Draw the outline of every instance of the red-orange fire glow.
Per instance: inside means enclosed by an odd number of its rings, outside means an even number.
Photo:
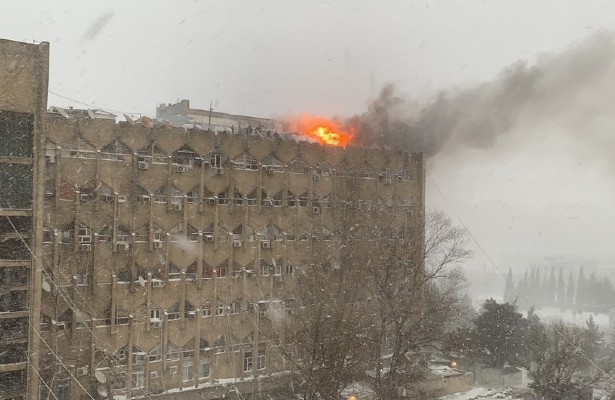
[[[292,130],[298,132],[309,140],[323,144],[339,146],[345,147],[350,142],[352,135],[343,131],[343,129],[335,122],[323,117],[317,116],[312,116],[307,114],[303,114],[289,122]]]

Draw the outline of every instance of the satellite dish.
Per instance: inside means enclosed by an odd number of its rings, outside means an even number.
[[[128,115],[125,112],[123,115],[126,121],[130,123],[132,125],[136,124],[135,123],[133,119]]]
[[[106,376],[103,371],[97,370],[94,375],[95,375],[96,380],[101,383],[106,383],[107,379]]]
[[[97,386],[97,391],[100,396],[102,397],[106,397],[108,396],[108,392],[106,388],[104,386],[100,385]]]
[[[47,291],[45,292],[49,292],[51,291],[51,287],[50,283],[46,280],[43,280],[42,285],[43,290]]]
[[[154,121],[146,116],[142,116],[140,119],[140,122],[144,127],[151,128],[154,126]]]
[[[139,280],[138,278],[140,285],[141,283],[141,286],[145,287],[146,283],[146,280],[141,276],[139,276]]]
[[[88,109],[87,112],[90,118],[92,119],[96,119],[96,116],[94,112],[90,109]]]

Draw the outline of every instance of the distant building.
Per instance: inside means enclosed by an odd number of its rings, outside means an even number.
[[[178,127],[193,124],[199,125],[202,129],[209,130],[216,132],[224,131],[234,133],[246,132],[248,130],[256,129],[264,131],[269,130],[275,130],[280,127],[274,120],[270,119],[238,115],[219,112],[211,110],[195,109],[190,108],[189,100],[184,99],[174,104],[161,104],[156,109],[156,118],[170,121],[173,126]]]
[[[115,116],[100,110],[47,109],[48,43],[35,45],[2,40],[0,44],[0,263],[0,342],[5,350],[0,353],[0,399],[50,399],[136,398],[190,391],[202,399],[217,398],[234,391],[244,392],[285,385],[286,360],[280,355],[279,346],[291,346],[281,334],[280,342],[271,342],[272,313],[291,314],[298,270],[308,268],[310,249],[317,243],[328,243],[332,253],[338,248],[339,214],[349,211],[360,214],[363,222],[393,220],[421,229],[424,206],[424,160],[420,153],[319,146],[285,134],[253,134],[245,129],[272,128],[265,119],[212,113],[212,125],[235,127],[234,133],[172,127],[152,120],[115,122]],[[210,116],[190,109],[187,101],[158,109],[158,118],[183,115],[200,125]],[[357,196],[350,201],[339,198],[340,189],[351,182]]]

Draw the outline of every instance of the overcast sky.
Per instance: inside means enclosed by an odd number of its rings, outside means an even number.
[[[614,30],[615,1],[503,0],[423,1],[130,1],[94,2],[72,1],[3,1],[0,16],[0,37],[24,41],[50,41],[51,47],[49,105],[78,105],[67,98],[109,110],[154,115],[155,105],[187,98],[195,108],[207,108],[211,100],[219,111],[268,117],[304,112],[343,117],[363,112],[369,99],[387,82],[394,82],[403,96],[414,101],[428,101],[437,91],[474,85],[494,78],[501,69],[521,59],[534,63],[543,53],[557,53],[599,30]],[[609,170],[592,160],[591,150],[582,157],[570,154],[569,147],[555,138],[522,144],[513,140],[500,140],[493,148],[440,154],[429,163],[428,207],[436,207],[459,216],[502,269],[510,267],[513,259],[527,259],[556,254],[579,254],[615,265],[615,206],[614,184]],[[477,257],[475,264],[487,263],[484,258]],[[436,190],[433,182],[437,183],[445,197]]]

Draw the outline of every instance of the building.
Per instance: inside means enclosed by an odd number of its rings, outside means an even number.
[[[0,355],[0,399],[45,398],[52,392],[59,399],[124,398],[166,398],[180,392],[200,398],[219,398],[231,392],[250,392],[285,385],[286,360],[277,351],[278,346],[292,344],[272,342],[268,333],[275,327],[271,316],[291,314],[297,273],[308,261],[309,251],[315,243],[335,243],[339,233],[338,216],[341,210],[351,210],[366,221],[392,220],[415,226],[424,212],[424,162],[421,154],[352,147],[319,146],[286,134],[259,134],[241,129],[217,132],[173,127],[146,119],[116,123],[107,113],[95,110],[47,109],[48,45],[0,41],[0,135],[4,145],[0,150],[0,210],[1,220],[0,263],[2,284],[0,341],[15,350]],[[340,190],[352,182],[353,200],[341,199]]]
[[[279,127],[280,123],[270,119],[239,115],[224,113],[211,110],[191,109],[189,100],[184,99],[174,104],[161,104],[156,109],[156,118],[162,119],[170,121],[173,126],[180,127],[196,124],[203,128],[218,132],[223,131],[237,133],[248,130],[260,130],[264,131],[269,130],[273,131]]]

